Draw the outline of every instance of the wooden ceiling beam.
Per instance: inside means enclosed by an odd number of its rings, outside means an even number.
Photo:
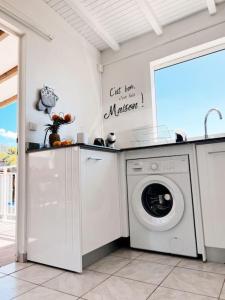
[[[18,66],[16,66],[11,69],[0,75],[0,84],[6,81],[7,80],[8,80],[14,76],[17,75],[18,71]]]
[[[210,15],[212,15],[216,14],[217,10],[216,8],[216,4],[215,0],[206,0],[207,7]]]
[[[4,40],[7,36],[8,38],[8,34],[5,32],[1,30],[0,31],[0,41]]]
[[[140,9],[144,15],[146,19],[154,31],[157,35],[161,35],[163,32],[162,28],[157,19],[151,7],[149,2],[145,0],[136,0],[136,2]]]
[[[90,12],[81,2],[80,0],[65,0],[72,9],[79,15],[81,19],[83,19],[96,34],[111,48],[115,51],[118,51],[120,48],[119,44],[105,29],[98,21]]]
[[[11,97],[2,101],[0,101],[0,108],[2,108],[6,107],[6,106],[11,104],[12,103],[16,102],[18,98],[18,97],[19,96],[15,95]]]

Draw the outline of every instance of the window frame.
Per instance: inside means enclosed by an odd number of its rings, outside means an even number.
[[[174,65],[180,63],[197,58],[203,56],[222,50],[225,50],[225,37],[218,39],[193,47],[174,53],[171,55],[150,62],[150,74],[151,94],[152,116],[152,126],[156,128],[157,128],[158,124],[157,123],[157,103],[156,99],[155,78],[155,71]],[[157,129],[156,131],[156,138],[157,136]]]

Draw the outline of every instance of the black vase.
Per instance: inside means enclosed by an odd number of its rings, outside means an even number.
[[[54,144],[54,142],[59,141],[60,141],[60,135],[57,133],[51,133],[49,136],[49,143],[52,148]]]

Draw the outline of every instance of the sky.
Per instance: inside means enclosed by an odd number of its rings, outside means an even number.
[[[14,146],[16,145],[16,141],[17,133],[16,135],[17,129],[17,103],[15,102],[3,108],[0,108],[0,144],[2,144],[10,146]]]
[[[208,134],[216,134],[225,133],[225,49],[211,54],[158,70],[155,73],[156,98],[157,114],[157,120],[158,126],[165,125],[168,129],[173,131],[178,129],[186,132],[188,137],[198,137],[204,135],[204,119],[205,115],[210,108],[217,108],[223,113],[223,120],[220,120],[218,116],[215,112],[211,113],[208,119]]]
[[[2,144],[8,146],[15,146],[16,144],[17,132],[16,134],[17,128],[17,103],[13,103],[3,108],[0,108],[0,145]],[[0,74],[3,74],[8,71],[12,68],[18,65],[18,37],[9,34],[6,38],[1,41],[0,46],[0,56],[1,60],[0,67]],[[8,99],[13,96],[17,94],[18,88],[18,76],[13,76],[12,78],[8,79],[0,84],[0,100],[2,101]]]

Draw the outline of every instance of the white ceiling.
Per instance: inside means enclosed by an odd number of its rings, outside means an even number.
[[[18,38],[15,36],[10,34],[0,42],[0,56],[1,60],[0,67],[0,75],[8,71],[14,67],[18,65]]]
[[[225,0],[43,0],[79,33],[87,39],[94,46],[101,51],[109,47],[118,48],[115,44],[123,42],[153,30],[157,33],[157,29],[163,32],[163,27],[171,23],[200,11],[207,10],[213,14],[214,5],[225,1]]]

